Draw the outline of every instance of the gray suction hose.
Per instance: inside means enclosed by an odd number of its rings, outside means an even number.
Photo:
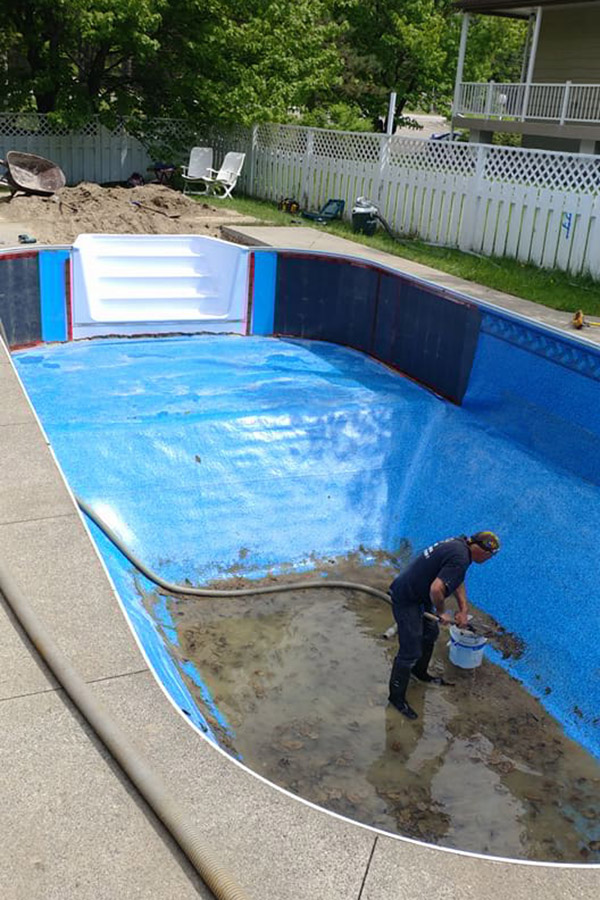
[[[7,568],[0,558],[0,590],[32,642],[61,685],[142,795],[173,836],[202,879],[218,900],[248,900],[248,896],[226,872],[215,859],[195,826],[186,818],[158,775],[143,758],[135,746],[99,703],[88,686],[63,655],[19,588],[7,573]]]
[[[369,594],[391,605],[391,600],[388,594],[378,589],[365,584],[334,580],[317,580],[289,583],[272,586],[225,590],[194,588],[169,582],[165,580],[144,565],[129,549],[109,526],[79,497],[75,495],[76,501],[81,509],[104,533],[128,560],[147,578],[170,593],[204,597],[235,597],[252,596],[294,590],[310,590],[318,588],[354,590]]]

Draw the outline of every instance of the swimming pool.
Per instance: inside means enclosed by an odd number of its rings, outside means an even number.
[[[326,318],[321,301],[307,308],[306,292],[284,291],[292,276],[274,252],[255,258],[253,335],[113,339],[35,348],[15,353],[16,364],[72,488],[101,513],[145,562],[170,580],[201,582],[238,573],[255,579],[269,572],[306,570],[314,557],[338,556],[361,548],[395,554],[400,546],[414,550],[440,537],[487,527],[500,532],[504,551],[490,564],[468,574],[472,600],[525,641],[525,654],[504,661],[491,650],[490,658],[520,680],[580,745],[598,758],[599,654],[593,636],[599,617],[594,598],[594,556],[598,524],[598,353],[592,348],[506,314],[458,301],[451,344],[444,347],[429,320],[425,329],[432,359],[426,389],[359,351],[375,346],[387,363],[394,346],[394,329],[368,311],[345,316],[346,343],[371,345],[356,350],[306,336],[313,313],[319,338],[327,338],[353,300],[368,297],[371,270],[335,270],[333,319]],[[180,667],[166,650],[180,640],[168,604],[144,603],[146,586],[101,535],[93,530],[124,604],[160,678],[196,725],[215,739],[233,730],[195,666]],[[374,306],[384,315],[394,304],[378,284]],[[413,379],[428,366],[426,352],[407,367]],[[204,692],[205,709],[197,708],[188,678]],[[302,339],[266,336],[272,330],[300,331]],[[408,362],[418,332],[401,348]],[[355,273],[360,285],[345,293]],[[277,308],[284,294],[287,308]]]

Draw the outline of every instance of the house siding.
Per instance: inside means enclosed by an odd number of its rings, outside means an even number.
[[[600,83],[600,3],[596,3],[591,6],[573,6],[569,9],[543,9],[541,28],[533,81],[539,83],[561,83],[569,80],[578,83]]]

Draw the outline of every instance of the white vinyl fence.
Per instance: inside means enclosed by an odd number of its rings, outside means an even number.
[[[144,145],[178,147],[167,161],[186,162],[192,145],[213,146],[216,166],[230,149],[248,154],[237,189],[259,198],[276,201],[283,197],[295,197],[304,208],[317,209],[330,198],[343,198],[348,219],[357,196],[365,196],[376,203],[389,225],[401,235],[481,254],[515,258],[522,262],[600,277],[600,156],[449,142],[271,124],[223,129],[205,128],[195,132],[177,120],[156,120],[149,124],[141,141],[127,133],[125,124],[111,131],[93,121],[77,134],[53,127],[47,117],[27,114],[0,114],[0,157],[9,149],[28,151],[53,159],[64,169],[69,184],[83,180],[103,182],[124,180],[134,171],[145,173],[152,160]]]
[[[525,263],[600,276],[600,156],[396,137],[369,133],[352,133],[263,124],[253,129],[251,194],[276,201],[280,196],[295,196],[305,206],[317,208],[329,198],[345,199],[347,218],[357,196],[369,197],[379,208],[389,225],[400,234],[484,255],[509,256]]]
[[[135,129],[135,134],[127,130],[127,118],[111,130],[94,118],[78,131],[74,131],[53,121],[52,116],[33,113],[0,113],[0,158],[5,160],[7,151],[14,150],[40,155],[57,163],[63,169],[69,186],[84,181],[100,183],[125,181],[134,171],[149,177],[147,169],[155,162],[187,163],[191,147],[209,140],[215,150],[214,159],[217,166],[227,150],[238,149],[238,145],[229,147],[229,135],[204,128],[201,135],[185,121],[169,119],[155,119]],[[249,129],[240,129],[238,139],[239,149],[247,150],[251,133]]]

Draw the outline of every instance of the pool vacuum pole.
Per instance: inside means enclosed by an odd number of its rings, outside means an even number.
[[[464,630],[484,636],[498,636],[498,632],[493,629],[486,626],[482,623],[474,622],[470,620]],[[395,623],[382,634],[382,638],[389,639],[393,637],[397,634],[397,626]],[[423,617],[441,623],[442,621],[441,617],[435,614],[427,612],[423,612]],[[450,621],[448,625],[452,624]]]

